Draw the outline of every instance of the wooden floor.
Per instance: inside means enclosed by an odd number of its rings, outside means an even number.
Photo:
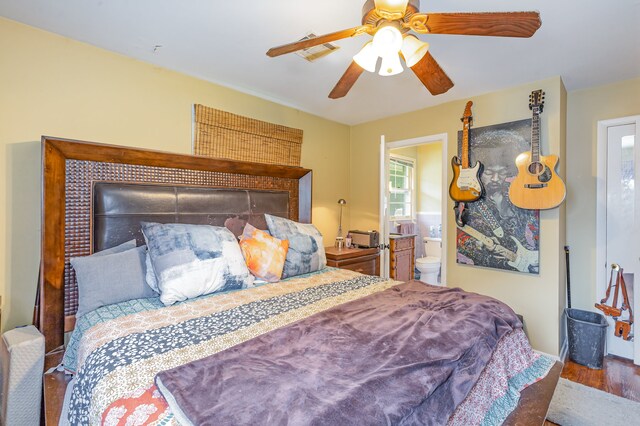
[[[632,361],[622,358],[610,355],[605,357],[603,369],[599,370],[590,369],[586,367],[567,360],[562,372],[561,377],[566,379],[635,401],[640,402],[640,367],[634,365]],[[556,424],[546,421],[544,426],[552,426]]]

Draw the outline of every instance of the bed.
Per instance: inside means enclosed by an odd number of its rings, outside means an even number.
[[[330,339],[334,352],[320,346],[314,358],[339,357],[344,364],[330,362],[318,367],[327,373],[313,380],[315,400],[299,405],[270,398],[257,405],[271,408],[254,414],[260,418],[290,408],[290,412],[273,417],[271,423],[322,423],[322,419],[342,419],[342,423],[378,423],[385,415],[389,423],[430,423],[430,403],[420,394],[425,388],[404,397],[406,404],[425,404],[421,417],[394,417],[384,410],[402,399],[353,407],[373,392],[364,385],[353,398],[330,398],[322,392],[334,394],[344,391],[345,380],[325,381],[335,364],[334,377],[356,364],[346,353],[365,355],[375,337],[371,330],[384,321],[373,317],[363,331],[362,300],[370,302],[369,311],[381,311],[390,294],[398,300],[414,300],[404,312],[411,316],[423,300],[439,300],[446,306],[451,298],[463,299],[472,296],[459,290],[431,288],[415,281],[404,284],[332,268],[290,278],[282,282],[206,296],[165,307],[153,298],[104,307],[76,319],[77,299],[76,276],[68,260],[108,248],[132,237],[140,239],[136,226],[149,218],[165,222],[224,225],[238,235],[245,222],[265,230],[264,213],[311,223],[311,171],[303,168],[244,163],[43,137],[43,190],[42,257],[37,322],[46,339],[46,369],[59,364],[64,354],[64,333],[76,329],[67,346],[67,368],[77,371],[72,389],[67,394],[72,403],[62,404],[70,377],[59,371],[44,375],[44,411],[47,424],[57,424],[63,405],[72,407],[71,419],[78,424],[107,422],[127,407],[153,406],[154,415],[145,418],[156,424],[174,424],[181,415],[167,399],[190,400],[199,393],[182,394],[185,367],[212,375],[217,365],[226,365],[225,372],[235,371],[234,377],[200,382],[202,389],[211,389],[213,381],[229,385],[215,391],[220,400],[233,401],[238,392],[250,394],[256,402],[265,392],[263,386],[292,387],[296,400],[300,399],[303,380],[311,364],[299,361],[284,370],[237,368],[257,353],[264,354],[278,347],[273,359],[288,360],[314,346],[295,337],[302,326],[308,333],[321,333],[338,316],[351,326],[349,335],[363,335],[359,346],[353,347],[345,334],[312,334],[315,340]],[[460,349],[453,345],[445,352],[467,354],[469,365],[481,359],[472,384],[466,383],[464,392],[454,392],[460,383],[452,382],[445,386],[431,385],[432,401],[447,401],[443,412],[452,424],[467,424],[481,405],[498,410],[494,418],[509,424],[542,424],[561,367],[531,352],[518,320],[506,309],[503,317],[489,327],[493,342],[489,351],[472,344]],[[434,334],[431,348],[446,348],[446,336],[467,328],[452,322],[440,337]],[[142,349],[137,340],[158,342],[175,339],[165,350],[159,342],[148,346],[144,361],[114,354],[138,354]],[[392,380],[370,379],[370,383],[395,383],[395,389],[402,390],[404,382],[393,375]],[[352,370],[349,383],[356,382],[365,369],[379,371],[375,366]],[[182,201],[186,204],[169,206],[148,201],[164,198]],[[473,311],[480,303],[469,303],[467,323],[482,313]],[[509,383],[487,402],[486,396],[500,383]],[[244,323],[212,332],[219,324],[235,323],[241,317]],[[403,356],[419,356],[418,348],[405,347]],[[250,422],[249,418],[227,418],[229,423]],[[483,302],[502,312],[503,307],[483,298]],[[340,412],[371,417],[341,418]],[[176,328],[177,324],[191,324],[190,337],[186,337],[188,327]],[[390,304],[391,317],[399,311],[397,305]],[[339,400],[336,404],[324,404],[328,398]],[[402,333],[389,334],[391,341]],[[254,357],[252,366],[262,362]],[[513,389],[524,389],[518,396]]]

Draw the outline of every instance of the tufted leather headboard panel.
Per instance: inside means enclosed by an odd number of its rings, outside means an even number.
[[[140,222],[207,224],[217,226],[226,226],[237,236],[241,234],[245,224],[249,223],[260,229],[267,229],[263,213],[284,217],[289,217],[289,193],[284,191],[270,191],[166,185],[157,185],[96,182],[93,187],[92,244],[93,252],[115,246],[136,237],[139,246],[145,243],[140,229]]]
[[[212,158],[62,139],[42,136],[42,231],[40,276],[34,322],[45,336],[45,349],[53,363],[57,363],[64,340],[64,332],[74,329],[78,298],[78,291],[75,273],[70,264],[70,258],[89,255],[96,250],[136,237],[142,243],[138,225],[141,220],[180,221],[225,225],[238,235],[247,221],[264,229],[263,213],[267,212],[305,223],[311,223],[312,171],[301,167],[263,164]]]

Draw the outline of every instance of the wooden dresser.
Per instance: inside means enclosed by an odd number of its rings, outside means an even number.
[[[390,278],[400,281],[409,281],[414,279],[415,257],[415,243],[416,235],[409,235],[391,234],[389,238],[389,274]]]
[[[325,247],[328,267],[329,266],[352,270],[363,274],[372,275],[380,275],[379,248],[346,248],[338,249],[334,247]]]

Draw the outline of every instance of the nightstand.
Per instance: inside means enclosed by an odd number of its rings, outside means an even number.
[[[327,265],[339,268],[352,270],[363,274],[380,276],[379,248],[344,248],[340,249],[333,247],[326,247],[325,249],[327,260]]]

